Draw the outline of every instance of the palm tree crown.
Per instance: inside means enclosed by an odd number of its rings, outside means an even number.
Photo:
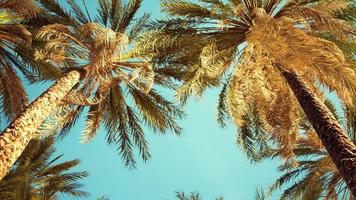
[[[162,2],[162,9],[173,17],[158,21],[152,25],[153,30],[145,34],[147,38],[141,41],[141,48],[151,53],[154,62],[169,69],[184,72],[183,84],[178,90],[177,96],[184,103],[190,94],[201,95],[206,88],[223,85],[218,104],[218,121],[224,126],[224,119],[231,118],[241,131],[250,121],[258,121],[259,128],[271,134],[280,147],[285,159],[293,158],[293,147],[298,137],[299,120],[303,118],[303,114],[298,103],[280,71],[279,66],[286,70],[296,72],[318,97],[323,98],[320,86],[324,86],[337,93],[344,103],[348,105],[352,105],[352,96],[356,94],[356,77],[354,72],[349,68],[342,52],[334,43],[320,37],[332,36],[336,41],[351,41],[353,32],[351,26],[337,17],[348,5],[347,1],[316,1],[300,0],[294,1],[270,0],[259,0],[199,1],[167,0]]]
[[[47,25],[38,30],[37,39],[44,41],[45,45],[37,50],[35,55],[38,60],[51,63],[58,66],[62,71],[79,70],[82,74],[82,79],[63,102],[63,106],[57,109],[51,117],[43,124],[42,131],[57,130],[64,135],[73,125],[85,106],[90,107],[86,119],[86,127],[82,138],[82,142],[89,142],[96,134],[102,121],[107,131],[107,139],[109,144],[116,143],[126,165],[134,166],[133,146],[137,147],[143,160],[147,160],[150,156],[141,123],[145,124],[155,132],[163,133],[170,129],[176,134],[180,134],[181,130],[176,124],[175,118],[180,118],[183,114],[180,108],[160,95],[157,90],[152,87],[154,84],[165,87],[173,87],[170,74],[159,68],[153,68],[146,60],[144,56],[139,56],[135,50],[135,41],[144,29],[149,16],[145,14],[137,19],[134,19],[141,4],[141,0],[132,0],[125,4],[119,0],[99,0],[99,17],[94,18],[89,15],[84,4],[86,11],[82,11],[75,1],[68,1],[74,14],[74,19],[54,1],[40,0],[42,8],[47,11],[43,18],[50,13],[55,16],[56,20],[68,23]]]

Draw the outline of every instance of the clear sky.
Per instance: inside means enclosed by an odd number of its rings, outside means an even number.
[[[218,90],[208,90],[201,100],[191,99],[185,108],[188,117],[178,122],[185,129],[183,134],[180,138],[170,133],[164,136],[155,134],[148,130],[145,131],[149,140],[152,157],[147,163],[138,162],[137,169],[133,170],[125,168],[114,146],[107,146],[105,138],[105,130],[101,129],[97,137],[89,144],[80,144],[79,139],[83,125],[83,119],[72,130],[70,135],[57,144],[57,153],[64,153],[64,159],[80,158],[83,163],[76,170],[87,170],[91,175],[83,181],[85,190],[91,193],[90,200],[104,194],[112,200],[161,200],[174,199],[174,191],[181,191],[190,192],[195,191],[200,192],[205,200],[212,200],[215,196],[223,195],[226,200],[253,200],[256,186],[268,186],[280,175],[276,169],[278,161],[267,161],[257,165],[252,165],[238,149],[235,142],[236,138],[236,130],[232,125],[224,129],[219,128],[216,119],[216,106],[218,94]],[[144,0],[143,7],[140,12],[150,12],[155,17],[160,16],[159,5],[159,0]],[[40,94],[45,87],[28,86],[32,99]],[[96,0],[86,0],[93,15],[96,9]]]

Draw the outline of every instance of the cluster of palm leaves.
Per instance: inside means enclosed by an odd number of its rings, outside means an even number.
[[[164,133],[169,129],[179,135],[181,130],[173,119],[182,117],[183,113],[180,108],[159,94],[153,86],[173,87],[171,76],[158,67],[153,68],[145,57],[141,57],[134,53],[135,49],[134,43],[138,36],[144,29],[148,16],[146,15],[134,20],[135,15],[142,2],[137,0],[124,5],[119,1],[99,1],[99,12],[96,18],[85,14],[74,1],[69,1],[72,10],[76,17],[71,17],[56,4],[52,5],[53,1],[41,1],[45,9],[58,20],[71,21],[70,26],[56,23],[41,27],[37,34],[37,38],[47,43],[35,52],[35,59],[50,62],[62,70],[85,70],[85,77],[68,93],[63,105],[58,107],[40,129],[47,130],[59,131],[61,136],[66,135],[86,106],[90,108],[86,115],[86,127],[83,133],[82,142],[89,142],[95,135],[101,124],[103,123],[107,131],[108,144],[115,144],[123,157],[126,165],[134,166],[133,147],[137,147],[143,160],[147,160],[150,156],[147,143],[143,131],[142,122],[157,133]],[[54,5],[58,10],[53,9]]]
[[[43,200],[56,199],[60,195],[65,195],[78,198],[81,197],[87,197],[88,193],[81,190],[82,185],[78,181],[88,176],[88,173],[84,171],[78,172],[72,172],[73,168],[79,164],[79,159],[62,162],[59,161],[63,155],[54,156],[55,151],[54,144],[55,141],[53,137],[48,137],[40,140],[32,140],[21,155],[9,173],[4,177],[0,183],[0,199],[7,200],[21,200],[19,199],[27,200]]]
[[[108,144],[115,146],[121,155],[125,166],[135,167],[135,151],[145,161],[150,158],[149,148],[144,131],[145,127],[155,133],[162,134],[171,131],[179,136],[181,129],[175,121],[184,116],[181,106],[163,95],[168,90],[174,90],[179,101],[183,106],[191,96],[201,96],[207,88],[221,88],[218,100],[218,122],[223,128],[230,120],[238,128],[237,143],[250,159],[254,161],[277,157],[283,160],[280,170],[285,173],[270,189],[275,190],[293,180],[294,184],[285,190],[280,199],[351,199],[356,193],[355,99],[356,93],[355,55],[356,47],[355,37],[356,11],[356,0],[161,0],[161,7],[168,17],[162,20],[150,21],[149,14],[137,15],[143,0],[98,0],[97,16],[91,15],[84,0],[80,6],[75,0],[66,0],[70,9],[65,9],[55,0],[0,0],[0,86],[1,106],[3,116],[10,124],[0,136],[0,177],[3,191],[11,191],[16,186],[16,193],[6,195],[18,195],[26,199],[55,199],[58,191],[80,197],[85,195],[74,182],[86,176],[85,172],[73,175],[72,179],[61,173],[76,165],[78,161],[71,161],[56,169],[49,157],[52,152],[53,138],[36,139],[50,135],[65,137],[81,116],[86,118],[81,141],[85,143],[93,140],[102,124],[105,131]],[[47,81],[57,82],[30,104],[20,76],[32,83]],[[345,109],[338,115],[332,104],[325,99],[325,89],[335,92]],[[177,199],[200,199],[199,194],[177,193]],[[60,182],[63,177],[70,180]]]

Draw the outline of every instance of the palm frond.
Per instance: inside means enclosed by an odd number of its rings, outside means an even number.
[[[102,119],[103,116],[101,115],[103,114],[102,105],[103,104],[99,103],[98,104],[91,106],[87,115],[86,123],[81,140],[82,143],[87,143],[91,141],[96,135],[100,126]]]
[[[13,70],[9,63],[3,63],[3,65],[2,65],[4,69],[0,70],[0,75],[2,86],[1,96],[3,104],[1,107],[6,116],[10,119],[8,120],[11,121],[17,117],[26,107],[28,103],[28,97],[23,85],[21,81],[14,71]],[[5,62],[7,61],[2,61]]]
[[[142,0],[129,0],[127,4],[123,6],[123,12],[121,16],[120,22],[115,31],[122,33],[124,33],[124,30],[126,30],[132,21],[136,13],[140,7],[142,2]]]
[[[90,21],[88,17],[88,15],[87,15],[83,12],[81,8],[75,1],[76,0],[67,0],[67,2],[71,8],[72,12],[74,13],[75,17],[80,23],[85,24],[89,23]]]
[[[75,198],[83,197],[87,197],[89,193],[79,190],[83,186],[77,182],[88,176],[88,173],[84,171],[80,172],[68,172],[71,171],[79,164],[79,160],[72,160],[64,162],[58,162],[61,156],[53,157],[55,151],[54,144],[54,137],[48,137],[40,140],[32,140],[9,173],[0,182],[0,198],[3,199],[13,200],[21,198],[35,198],[42,197],[45,199],[51,199],[56,198],[60,194],[65,194]]]
[[[0,8],[3,9],[7,9],[14,12],[18,15],[25,17],[32,17],[37,15],[39,11],[39,10],[34,1],[32,0],[2,0],[0,3]]]

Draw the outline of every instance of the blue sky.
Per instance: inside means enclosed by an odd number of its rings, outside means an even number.
[[[114,146],[107,146],[105,138],[105,130],[101,129],[97,137],[89,144],[80,144],[79,139],[83,125],[83,119],[73,128],[70,135],[57,144],[57,153],[63,153],[66,160],[79,158],[83,161],[77,170],[87,170],[91,175],[83,181],[85,190],[91,193],[90,200],[104,194],[112,200],[159,200],[174,199],[174,191],[200,192],[205,200],[209,200],[220,195],[224,196],[226,200],[253,200],[256,186],[268,186],[280,175],[276,169],[278,161],[267,161],[257,165],[252,165],[238,149],[235,142],[236,138],[236,130],[233,126],[229,126],[224,129],[219,128],[216,119],[216,106],[218,94],[217,90],[212,89],[207,91],[201,100],[191,99],[185,108],[187,117],[178,123],[185,129],[182,136],[178,137],[170,133],[163,135],[158,135],[149,130],[145,131],[149,140],[152,157],[147,163],[139,162],[135,171],[125,168]],[[151,12],[153,17],[161,16],[159,9],[159,0],[144,0],[143,6],[140,12]],[[28,86],[31,98],[37,97],[47,86]],[[87,3],[93,16],[96,9],[96,0],[88,0]],[[174,98],[171,94],[170,100]]]
[[[88,170],[91,175],[84,181],[85,189],[95,196],[105,194],[113,200],[147,200],[172,199],[174,191],[199,191],[207,199],[211,199],[217,195],[222,195],[228,200],[249,200],[254,198],[255,185],[269,185],[278,175],[275,168],[278,163],[269,161],[256,165],[251,165],[238,150],[235,144],[235,130],[232,126],[225,129],[218,128],[215,118],[216,91],[207,91],[204,100],[199,102],[191,101],[186,107],[187,117],[179,122],[184,129],[184,133],[180,138],[170,133],[166,135],[155,135],[146,130],[153,158],[146,163],[139,162],[136,170],[131,170],[123,167],[121,159],[113,147],[108,147],[104,137],[105,133],[103,129],[91,144],[79,144],[79,139],[82,123],[72,130],[72,134],[57,145],[59,153],[64,153],[66,159],[81,158],[82,162],[79,169]]]

